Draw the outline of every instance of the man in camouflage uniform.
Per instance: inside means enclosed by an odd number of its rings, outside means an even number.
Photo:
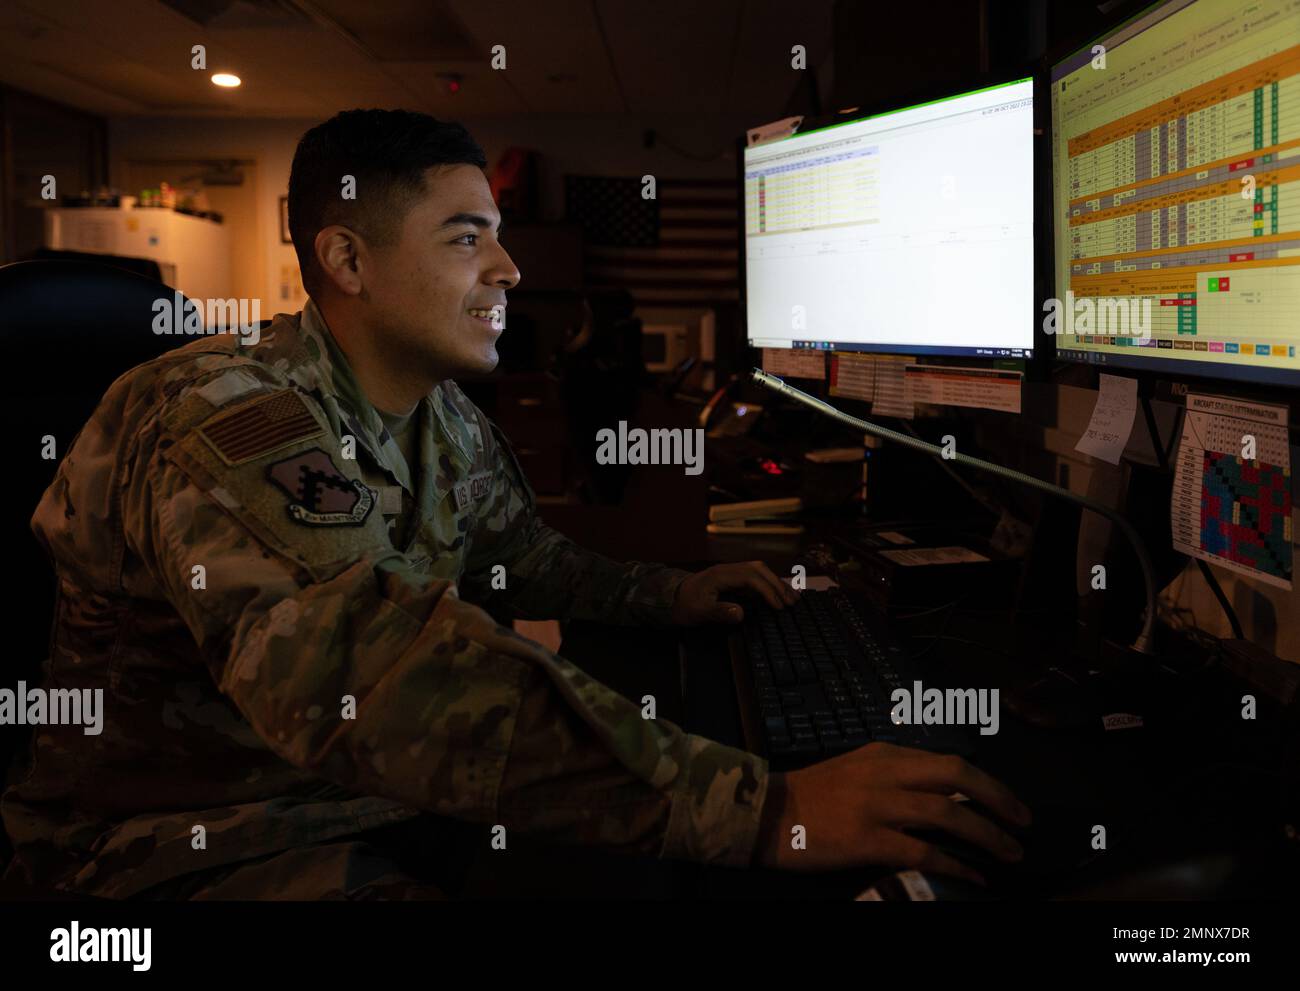
[[[721,864],[778,861],[756,854],[760,827],[773,837],[795,811],[817,812],[754,756],[644,717],[636,706],[492,617],[589,618],[619,623],[684,624],[737,617],[717,593],[746,586],[779,606],[790,595],[762,565],[725,566],[694,575],[657,565],[618,564],[580,548],[537,520],[533,495],[504,438],[449,377],[493,368],[504,294],[520,277],[495,235],[498,217],[482,172],[482,155],[462,129],[415,114],[353,110],[307,133],[295,158],[289,196],[296,245],[312,298],[298,315],[279,315],[255,343],[217,334],[168,353],[119,377],[64,458],[31,523],[58,570],[58,606],[46,685],[104,690],[104,732],[88,737],[79,726],[37,726],[30,771],[4,795],[3,819],[17,851],[11,869],[29,884],[106,897],[437,897],[437,885],[407,874],[370,839],[403,824],[423,832],[448,819],[501,827],[534,839]],[[999,802],[991,788],[927,757],[933,781]],[[395,157],[416,155],[416,183],[380,202]],[[355,175],[368,218],[332,201],[342,174]],[[828,865],[872,858],[850,851],[826,840]],[[876,745],[876,769],[890,764]]]

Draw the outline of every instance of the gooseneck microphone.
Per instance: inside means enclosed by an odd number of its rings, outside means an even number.
[[[878,437],[1007,479],[1023,484],[1076,504],[1102,516],[1114,523],[1131,543],[1141,566],[1147,601],[1142,628],[1133,645],[1134,650],[1144,654],[1152,653],[1154,620],[1156,612],[1156,592],[1153,566],[1148,552],[1140,536],[1128,520],[1111,508],[1093,500],[1032,476],[986,461],[953,451],[946,456],[941,447],[897,431],[851,416],[755,367],[751,376],[756,383],[832,418]]]

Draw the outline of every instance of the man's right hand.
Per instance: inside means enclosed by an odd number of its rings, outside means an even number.
[[[949,797],[958,791],[1007,821],[1024,827],[1030,820],[1030,812],[1002,784],[958,757],[874,742],[862,748],[796,772],[772,775],[755,854],[755,864],[789,870],[825,870],[874,865],[932,871],[983,883],[979,874],[933,845],[903,830],[943,830],[1010,863],[1023,855],[1019,844],[995,823]],[[806,849],[792,847],[792,828],[798,825],[806,829]]]

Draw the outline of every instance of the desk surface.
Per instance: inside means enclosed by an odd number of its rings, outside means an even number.
[[[1209,671],[1155,682],[1160,693],[1141,730],[1043,730],[1014,717],[1003,704],[998,734],[977,737],[973,761],[1007,783],[1031,807],[1047,810],[1054,831],[1078,841],[1079,883],[1121,866],[1217,849],[1257,850],[1277,832],[1283,743],[1264,727],[1240,719],[1239,690]],[[560,653],[639,704],[644,695],[654,695],[660,715],[696,733],[736,746],[744,746],[724,629],[637,631],[588,623],[570,623]],[[941,607],[926,615],[890,621],[891,629],[933,684],[1006,690],[1068,649],[1071,630],[1058,628],[1028,634],[1011,610],[967,610]],[[709,871],[677,864],[657,877],[656,893],[718,897],[853,897],[881,872],[857,871],[826,875],[796,875],[759,871]],[[712,537],[709,541],[713,561],[762,559],[782,574],[825,535],[814,528],[807,535],[739,538]],[[1106,826],[1108,853],[1098,855],[1091,846],[1095,825]],[[942,639],[934,639],[935,619],[942,619]],[[682,563],[683,567],[704,568],[710,561]]]

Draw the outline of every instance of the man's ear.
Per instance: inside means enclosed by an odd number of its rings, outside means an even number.
[[[346,295],[358,295],[364,290],[360,268],[360,255],[363,248],[360,236],[352,229],[339,225],[331,225],[318,232],[314,244],[317,262],[325,278]]]

